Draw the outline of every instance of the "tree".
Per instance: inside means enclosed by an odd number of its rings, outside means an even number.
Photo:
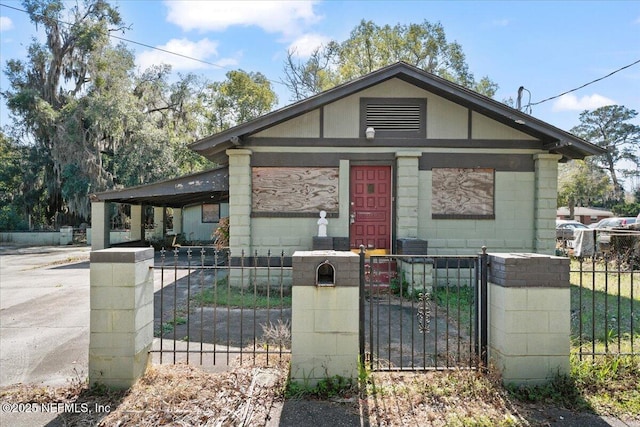
[[[225,82],[215,82],[209,85],[206,90],[200,97],[203,104],[203,110],[208,124],[207,133],[218,132],[259,117],[271,111],[277,103],[277,97],[268,79],[261,73],[247,72],[240,70],[227,72]]]
[[[558,206],[568,206],[570,210],[570,216],[573,217],[573,208],[577,206],[588,206],[601,205],[606,200],[612,189],[611,183],[608,176],[588,161],[575,160],[560,166],[558,181]]]
[[[608,105],[592,111],[583,111],[580,115],[580,124],[572,129],[572,133],[607,150],[605,154],[593,157],[593,163],[607,171],[612,181],[615,201],[624,202],[624,189],[619,174],[630,174],[636,176],[640,173],[637,169],[633,171],[625,171],[619,168],[620,163],[627,159],[637,165],[639,164],[638,152],[640,148],[640,126],[630,123],[637,115],[637,111],[618,105]]]
[[[33,23],[43,27],[47,39],[41,44],[34,38],[26,61],[8,60],[5,70],[10,85],[2,94],[6,99],[13,120],[10,132],[17,142],[14,147],[28,147],[22,157],[28,159],[24,174],[30,174],[23,190],[27,214],[44,223],[52,223],[62,216],[84,220],[90,215],[89,193],[125,186],[139,185],[198,171],[211,164],[187,148],[188,144],[208,134],[259,116],[271,110],[278,100],[268,81],[261,73],[229,72],[224,83],[211,83],[191,74],[173,79],[169,65],[155,65],[140,73],[136,71],[133,53],[123,44],[113,46],[109,41],[109,31],[125,30],[116,9],[103,0],[87,0],[66,10],[62,0],[25,0],[24,5]]]
[[[341,43],[333,41],[323,47],[317,48],[306,62],[297,64],[294,58],[295,52],[289,51],[284,71],[285,75],[284,82],[291,92],[294,100],[299,100],[399,61],[403,61],[490,97],[494,95],[498,86],[486,77],[476,82],[473,74],[469,72],[461,46],[456,42],[448,42],[443,28],[440,23],[433,24],[425,20],[422,24],[402,24],[379,26],[371,21],[362,20],[351,33],[349,38]]]
[[[9,89],[1,94],[7,99],[7,104],[15,122],[13,132],[31,143],[34,156],[32,164],[42,175],[41,185],[46,201],[45,217],[50,220],[59,212],[66,209],[61,184],[65,167],[73,161],[87,175],[91,173],[91,166],[99,166],[97,153],[92,145],[78,146],[81,134],[73,135],[77,138],[71,143],[66,139],[72,126],[71,121],[75,120],[76,130],[80,130],[82,119],[76,112],[81,103],[77,100],[88,90],[88,83],[92,81],[91,64],[104,54],[108,44],[108,33],[110,28],[120,29],[122,24],[117,11],[102,0],[84,3],[84,7],[77,5],[71,9],[71,23],[67,24],[64,20],[67,16],[63,2],[58,0],[25,0],[23,4],[34,24],[42,27],[47,38],[43,44],[34,39],[29,47],[27,61],[8,60],[5,72],[9,81]],[[80,153],[85,155],[81,158],[75,157]],[[76,208],[72,202],[72,210]]]

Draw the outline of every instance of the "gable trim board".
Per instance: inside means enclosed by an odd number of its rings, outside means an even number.
[[[392,79],[399,79],[403,81],[467,109],[541,141],[546,149],[554,153],[558,153],[567,158],[583,158],[589,155],[602,154],[604,150],[571,134],[499,102],[405,63],[400,62],[370,73],[365,76],[288,106],[246,123],[197,141],[190,145],[193,150],[213,160],[222,160],[227,149],[243,143],[245,138],[266,129],[295,118],[334,102]],[[326,120],[326,112],[323,112],[322,129]],[[467,113],[467,117],[474,114]]]

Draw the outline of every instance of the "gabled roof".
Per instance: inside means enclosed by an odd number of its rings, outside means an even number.
[[[192,143],[189,148],[210,159],[214,159],[227,149],[241,144],[243,138],[363,90],[393,78],[397,78],[489,117],[495,120],[539,139],[543,142],[543,148],[553,153],[558,153],[569,159],[581,159],[587,156],[603,154],[605,150],[571,134],[547,123],[476,92],[403,62],[399,62],[380,69],[369,74],[288,106],[274,111],[261,117]]]
[[[228,197],[228,167],[222,167],[168,180],[122,189],[90,194],[91,202],[111,202],[133,204],[144,204],[178,208],[197,203],[215,202]]]

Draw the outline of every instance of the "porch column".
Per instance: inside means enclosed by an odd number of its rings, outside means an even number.
[[[397,163],[396,200],[396,230],[398,238],[418,238],[418,228],[419,164],[419,159],[423,153],[420,152],[396,152]]]
[[[538,253],[553,255],[555,252],[555,222],[557,207],[557,190],[558,162],[562,156],[558,154],[537,154],[533,156],[535,165],[535,188],[534,211],[534,228],[535,232],[534,241],[534,251]]]
[[[110,220],[109,215],[110,207],[110,203],[106,202],[91,202],[91,246],[93,251],[104,249],[110,247]]]
[[[136,241],[143,240],[144,236],[143,207],[140,205],[131,205],[130,215],[131,215],[130,233],[132,241]]]
[[[251,170],[251,151],[247,149],[230,149],[226,151],[229,159],[229,210],[230,232],[230,240],[229,245],[232,253],[240,252],[243,249],[248,250],[251,246],[251,197],[252,193]]]
[[[154,237],[160,239],[164,237],[166,233],[166,211],[164,207],[154,207]]]
[[[182,209],[180,208],[174,208],[173,211],[173,231],[175,235],[182,233]]]

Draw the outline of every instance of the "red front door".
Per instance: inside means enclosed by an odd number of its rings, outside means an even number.
[[[381,249],[391,251],[391,166],[352,166],[350,176],[351,211],[350,216],[350,248],[358,248],[362,244],[368,249]]]

